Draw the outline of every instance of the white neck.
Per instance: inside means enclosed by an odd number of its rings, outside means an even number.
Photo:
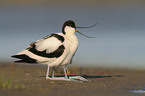
[[[67,26],[66,26],[64,30],[66,34],[64,35],[69,36],[76,35],[74,34],[76,30],[75,29],[75,28]]]

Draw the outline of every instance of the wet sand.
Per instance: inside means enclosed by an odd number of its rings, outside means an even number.
[[[15,87],[9,88],[0,88],[0,96],[144,96],[145,94],[139,94],[130,92],[130,90],[137,89],[144,89],[145,87],[145,70],[141,70],[121,69],[115,69],[95,68],[86,68],[70,66],[68,69],[69,69],[69,75],[80,75],[89,80],[91,81],[80,83],[81,82],[65,81],[56,81],[46,80],[45,77],[47,66],[38,65],[18,64],[0,64],[0,77],[4,77],[6,80],[10,78],[13,87],[15,84],[22,85],[24,86],[21,88],[13,88]],[[56,74],[57,75],[63,75],[63,71],[60,71],[63,69],[58,68]]]

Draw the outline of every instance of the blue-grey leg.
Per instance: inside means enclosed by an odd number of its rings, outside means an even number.
[[[48,79],[52,80],[54,77],[54,68],[53,66],[52,72],[51,76],[52,74],[52,77],[53,78],[49,77],[49,72],[50,66],[48,65],[46,76],[46,79]]]
[[[88,81],[88,80],[80,76],[72,76],[68,78],[67,73],[67,67],[65,66],[63,66],[65,75],[65,78],[68,79],[79,80],[84,81]]]
[[[67,72],[67,67],[65,66],[63,66],[64,71],[65,75],[65,78],[68,79]]]
[[[52,77],[53,78],[49,77],[49,72],[50,66],[48,65],[46,76],[46,79],[53,80],[59,80],[72,81],[69,79],[64,78],[66,77],[54,77],[54,66],[52,69],[52,75],[51,73]]]
[[[81,76],[72,76],[68,78],[73,79],[83,81],[90,81]]]
[[[51,75],[53,79],[54,77],[54,71],[55,67],[53,67],[52,70],[52,74]]]
[[[63,66],[65,74],[65,77],[54,77],[54,67],[52,70],[52,77],[53,78],[49,77],[49,70],[50,66],[48,64],[48,67],[46,75],[46,79],[53,80],[58,80],[71,81],[80,82],[84,81],[88,81],[88,80],[80,76],[69,77],[69,79],[67,75],[67,70],[66,66]]]
[[[48,66],[46,75],[46,79],[51,79],[49,76],[49,64]]]

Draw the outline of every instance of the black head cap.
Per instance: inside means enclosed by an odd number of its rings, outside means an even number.
[[[71,27],[76,28],[74,21],[70,20],[66,21],[63,25],[62,29],[62,33],[65,34],[65,31],[64,30],[66,26],[70,26]]]

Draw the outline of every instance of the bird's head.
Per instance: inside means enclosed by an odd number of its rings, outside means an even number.
[[[73,20],[70,20],[66,21],[63,25],[62,29],[62,33],[65,35],[66,34],[75,34],[73,33],[77,32],[86,37],[91,38],[95,38],[93,37],[87,36],[83,34],[77,30],[75,29],[78,28],[90,28],[98,24],[98,23],[95,24],[91,26],[87,27],[76,27],[75,22]]]
[[[62,29],[63,34],[71,33],[75,33],[76,30],[76,26],[74,22],[75,21],[69,20],[67,21],[63,24],[63,28]]]

